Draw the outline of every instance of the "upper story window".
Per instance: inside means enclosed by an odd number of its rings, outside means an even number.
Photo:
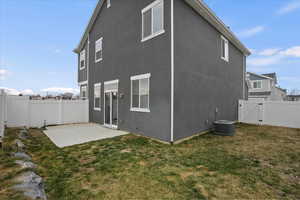
[[[103,58],[103,45],[102,47],[103,42],[103,38],[98,39],[95,43],[95,61],[96,63],[102,60]]]
[[[101,110],[101,105],[100,107],[101,103],[101,83],[98,83],[94,85],[94,110]]]
[[[85,54],[85,50],[82,50],[80,53],[80,70],[84,69],[85,67],[85,58],[86,58]]]
[[[111,0],[107,0],[107,8],[111,7]]]
[[[164,16],[164,10],[163,6],[164,2],[163,0],[157,0],[142,10],[142,41],[145,41],[152,38],[157,36],[165,32],[164,29],[164,19],[163,14]]]
[[[80,96],[82,99],[86,99],[87,97],[87,86],[86,85],[82,85],[80,88]]]
[[[221,58],[226,61],[229,62],[229,43],[227,39],[225,37],[221,36]]]
[[[262,82],[260,81],[253,81],[253,88],[256,89],[261,89],[262,87]]]
[[[148,112],[150,112],[149,105],[149,96],[150,78],[151,74],[142,74],[144,75],[140,75],[131,77],[131,111]]]

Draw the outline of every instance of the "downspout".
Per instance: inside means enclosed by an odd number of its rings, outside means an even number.
[[[244,55],[243,56],[243,100],[246,100],[246,93],[245,89],[246,83],[246,57],[248,56]]]
[[[174,140],[174,0],[171,0],[171,144],[173,144]]]
[[[89,99],[89,49],[90,45],[89,34],[88,34],[87,49],[87,83],[88,91],[88,95],[87,95]]]
[[[90,98],[88,97],[90,97],[89,93],[90,95],[89,89],[90,91],[89,82],[89,64],[90,58],[89,54],[90,46],[90,33],[88,33],[88,37],[87,48],[87,89],[88,87],[87,91],[88,95],[87,93],[88,101],[88,122],[90,122],[89,118],[90,108]]]

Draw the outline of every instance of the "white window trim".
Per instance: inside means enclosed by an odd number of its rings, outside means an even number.
[[[130,77],[131,80],[137,80],[149,78],[152,76],[150,75],[152,74],[149,73],[145,74],[133,76]]]
[[[255,91],[256,90],[262,89],[262,80],[255,80],[253,81],[252,82],[252,87]],[[255,83],[260,82],[260,87],[256,88],[254,87],[254,83],[257,82]]]
[[[222,59],[227,62],[229,62],[229,42],[225,37],[221,35],[221,40],[224,40],[220,42],[226,41],[225,42],[225,57],[223,57],[222,53],[223,55],[223,49],[221,49],[221,59]],[[221,46],[222,48],[222,45]]]
[[[104,85],[114,84],[119,83],[119,80],[117,78],[116,80],[108,81],[104,82]]]
[[[95,63],[97,63],[103,60],[103,42],[103,37],[99,38],[95,43]],[[96,45],[100,40],[101,42],[101,50],[98,50],[101,51],[102,51],[102,57],[100,59],[96,59],[96,54],[97,54],[96,47],[98,45]]]
[[[152,74],[148,73],[146,74],[145,74],[133,76],[130,77],[131,83],[130,82],[131,86],[131,92],[130,96],[131,100],[130,105],[130,111],[135,112],[142,112],[149,113],[150,111],[150,79],[151,75]],[[132,107],[132,105],[133,87],[132,81],[135,80],[140,80],[143,79],[148,79],[148,85],[149,89],[148,98],[148,108],[140,108]],[[140,97],[139,99],[139,105],[140,103]],[[140,86],[139,85],[139,90],[140,90]],[[140,91],[139,92],[139,97],[140,95]]]
[[[141,112],[150,113],[150,109],[140,108],[131,108],[130,111],[135,112]]]
[[[78,83],[79,86],[86,85],[88,84],[88,81],[83,81]]]
[[[82,70],[86,68],[86,53],[85,49],[81,51],[79,57],[80,57],[79,62],[79,69]],[[81,62],[83,59],[84,63],[84,65],[85,66],[81,67]],[[81,54],[83,54],[84,52],[84,58],[82,59],[81,56],[82,58]]]
[[[102,87],[101,89],[101,83],[97,83],[95,84],[94,85],[94,110],[97,111],[101,111],[101,91]],[[100,97],[99,108],[97,106],[96,108],[95,101],[96,103],[95,98],[96,100],[95,93],[95,87],[97,87],[100,86],[100,95],[99,99]]]
[[[107,0],[107,8],[110,8],[111,6],[111,0]]]
[[[164,0],[157,0],[155,1],[143,9],[142,8],[141,14],[142,12],[142,38],[141,42],[144,42],[153,38],[164,33],[165,33],[164,26]],[[152,8],[154,7],[162,2],[162,11],[163,9],[162,19],[163,29],[155,33],[153,33],[153,9]],[[151,11],[151,35],[148,36],[144,38],[144,13],[150,9],[152,9]]]

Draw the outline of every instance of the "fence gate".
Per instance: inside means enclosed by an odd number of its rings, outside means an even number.
[[[280,126],[294,128],[300,128],[300,102],[273,101],[253,100],[248,101],[240,100],[239,103],[239,121],[245,123],[265,125]]]
[[[239,120],[240,122],[258,124],[262,124],[264,119],[264,113],[263,115],[264,110],[264,106],[262,102],[260,101],[240,101],[239,104]]]

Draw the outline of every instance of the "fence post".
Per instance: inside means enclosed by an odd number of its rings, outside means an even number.
[[[58,124],[63,124],[63,102],[61,98],[59,101],[59,120]]]
[[[258,104],[258,123],[261,125],[265,124],[264,123],[264,103],[266,102],[263,101],[259,103]]]
[[[32,126],[31,123],[31,110],[32,106],[31,105],[31,101],[29,97],[27,100],[27,128],[30,128]]]
[[[2,141],[2,137],[4,137],[4,132],[6,117],[6,95],[4,91],[4,90],[1,89],[0,92],[0,144]]]
[[[238,105],[238,121],[241,122],[243,121],[243,105],[244,101],[243,100],[239,100]]]
[[[86,121],[87,123],[90,122],[89,119],[89,100],[85,100],[86,106]]]

